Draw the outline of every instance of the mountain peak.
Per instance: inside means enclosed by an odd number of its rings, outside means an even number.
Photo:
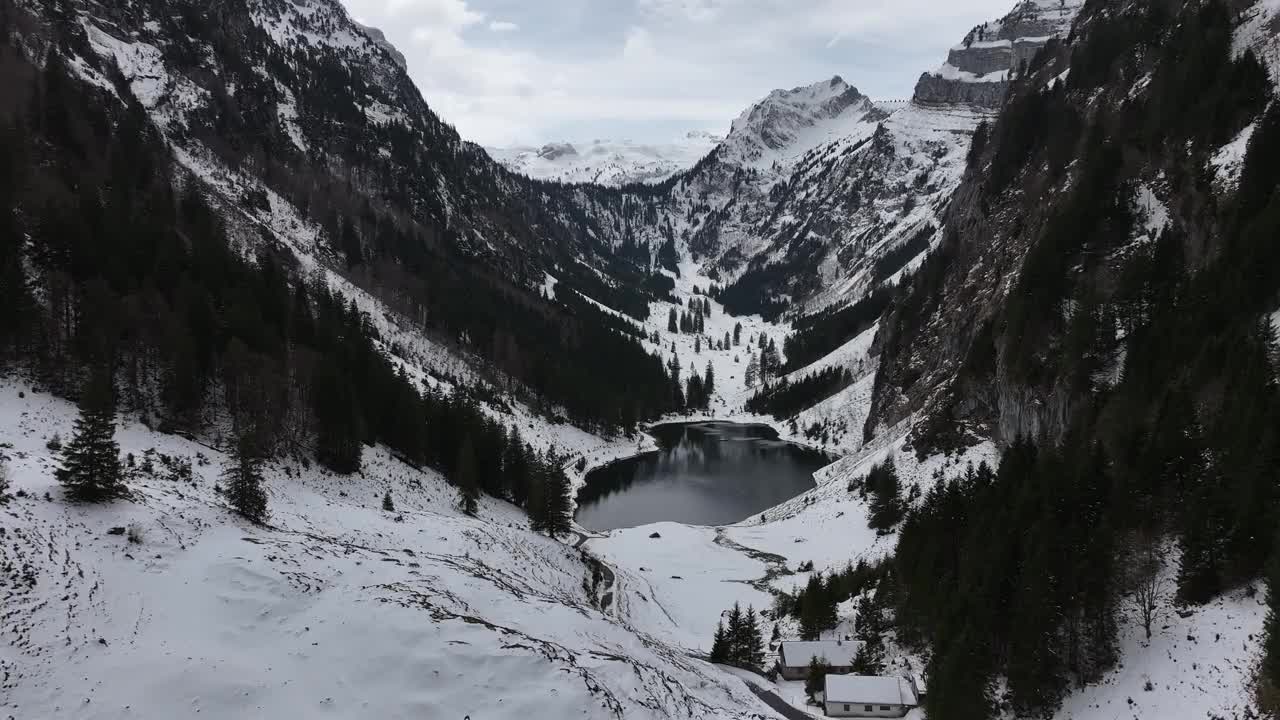
[[[806,150],[840,135],[847,135],[852,125],[868,121],[875,111],[869,99],[837,75],[828,80],[787,90],[777,89],[744,111],[733,123],[722,152],[722,158],[744,164],[766,164],[800,155]]]

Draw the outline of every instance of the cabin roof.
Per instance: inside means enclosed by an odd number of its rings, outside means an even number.
[[[839,675],[829,674],[825,679],[824,698],[826,702],[835,703],[900,705],[915,706],[916,699],[908,683],[903,678],[878,676]]]
[[[861,644],[861,642],[830,640],[828,641],[789,641],[781,643],[780,653],[783,665],[787,667],[806,667],[814,657],[824,659],[828,665],[846,667],[851,666]]]

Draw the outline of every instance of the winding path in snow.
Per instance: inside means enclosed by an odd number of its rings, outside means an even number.
[[[613,601],[613,594],[616,577],[614,570],[604,561],[593,555],[592,557],[600,564],[604,578],[603,583],[604,593],[601,597],[601,612],[607,612]],[[587,541],[595,537],[575,530],[571,534],[578,536],[572,547],[581,550]]]
[[[742,680],[751,692],[776,712],[789,720],[815,720],[816,716],[805,712],[785,701],[774,691],[766,689],[744,676],[749,672],[742,668],[733,667],[732,674]],[[717,665],[723,668],[732,667],[726,665]]]

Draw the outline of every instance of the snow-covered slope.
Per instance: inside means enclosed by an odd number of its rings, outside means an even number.
[[[880,114],[872,102],[837,75],[828,81],[789,90],[775,90],[762,100],[744,111],[732,124],[730,132],[718,152],[718,159],[722,162],[744,168],[772,168],[783,173],[808,152],[827,143],[859,133],[866,124],[874,122]]]
[[[245,525],[228,512],[216,486],[226,458],[214,449],[125,421],[116,436],[132,460],[129,499],[104,506],[67,503],[51,472],[58,458],[46,445],[55,434],[69,438],[76,408],[20,382],[0,383],[0,444],[16,496],[0,506],[0,574],[5,610],[0,619],[0,715],[25,718],[209,717],[476,718],[748,718],[766,713],[739,681],[654,639],[601,599],[607,593],[578,549],[529,532],[524,515],[503,503],[485,501],[476,519],[455,511],[455,491],[438,475],[409,468],[381,451],[369,451],[361,477],[338,478],[291,463],[272,466],[266,477],[272,515],[267,529]],[[181,461],[193,462],[192,479],[179,479],[168,468]],[[385,491],[395,499],[395,513],[380,509]]]
[[[553,143],[538,147],[485,148],[491,156],[512,171],[535,179],[569,183],[589,183],[614,187],[635,183],[652,183],[661,181],[691,167],[708,154],[722,139],[706,132],[691,132],[676,141],[668,143],[641,143],[624,140],[595,140],[585,143]]]

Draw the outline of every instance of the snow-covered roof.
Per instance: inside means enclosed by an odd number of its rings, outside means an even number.
[[[824,698],[826,702],[833,703],[900,705],[914,706],[916,702],[914,694],[906,680],[896,677],[845,675],[827,675],[825,679]]]
[[[781,643],[781,657],[783,665],[789,667],[798,667],[807,666],[814,657],[822,658],[831,666],[851,666],[860,644],[859,642],[834,640],[830,641],[793,641]]]

